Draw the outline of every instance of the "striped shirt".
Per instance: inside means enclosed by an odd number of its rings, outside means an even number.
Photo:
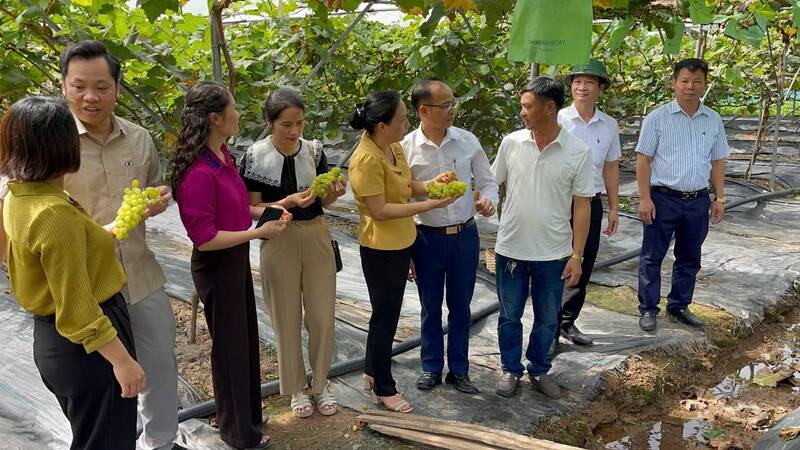
[[[5,199],[3,211],[4,228],[11,246],[8,257],[9,277],[16,300],[27,312],[42,316],[55,315],[55,327],[58,333],[73,343],[82,345],[87,353],[91,353],[112,340],[118,333],[99,305],[120,291],[125,284],[126,278],[122,266],[115,256],[113,239],[110,233],[94,222],[77,203],[57,186],[44,182],[12,182],[8,185],[10,192]]]
[[[651,166],[651,178],[650,182],[652,186],[663,186],[683,192],[697,191],[708,187],[711,169],[711,161],[723,159],[728,156],[729,150],[723,123],[718,113],[701,104],[697,112],[691,117],[674,101],[661,106],[649,113],[643,120],[636,152],[653,158]]]

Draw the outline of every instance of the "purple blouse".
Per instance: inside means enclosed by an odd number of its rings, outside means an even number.
[[[203,151],[185,174],[183,180],[177,190],[176,202],[179,207],[180,217],[190,239],[197,248],[215,237],[218,231],[243,231],[249,229],[252,224],[247,190],[240,176],[227,147],[223,146],[222,151],[225,158],[225,164],[210,150]]]

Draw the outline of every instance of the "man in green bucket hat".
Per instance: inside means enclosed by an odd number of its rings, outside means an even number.
[[[603,216],[602,193],[607,192],[609,206],[608,225],[602,233],[608,236],[615,234],[618,226],[619,159],[621,155],[621,148],[617,121],[597,108],[596,103],[598,97],[611,83],[603,64],[595,59],[590,59],[588,63],[583,65],[576,65],[566,79],[567,85],[571,87],[573,103],[559,112],[558,121],[562,127],[585,142],[591,148],[594,187],[596,194],[591,200],[590,227],[584,250],[584,258],[582,262],[582,274],[577,284],[571,287],[565,285],[562,308],[559,317],[559,334],[576,345],[590,345],[594,342],[579,330],[575,323],[584,303],[588,285],[598,252]]]

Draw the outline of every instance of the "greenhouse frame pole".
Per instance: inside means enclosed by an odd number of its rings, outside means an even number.
[[[780,74],[778,78],[778,82],[777,89],[778,91],[776,109],[776,116],[773,141],[773,152],[771,160],[771,167],[769,183],[771,189],[775,191],[776,185],[776,174],[778,154],[780,128],[782,117],[782,107],[784,94],[783,89],[785,78],[786,61],[788,54],[788,45],[785,44],[781,55],[780,68]]]
[[[212,55],[213,79],[218,82],[222,82],[222,71],[220,49],[219,33],[217,27],[217,23],[214,18],[214,14],[210,10],[209,15],[211,30],[212,47],[211,45]]]

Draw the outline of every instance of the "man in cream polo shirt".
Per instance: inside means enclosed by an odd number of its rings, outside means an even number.
[[[496,282],[500,308],[498,335],[503,373],[496,387],[497,395],[512,397],[525,368],[521,365],[522,339],[522,317],[529,293],[533,301],[534,321],[526,352],[528,374],[532,384],[548,397],[560,397],[559,385],[547,373],[551,367],[549,349],[558,330],[558,318],[565,281],[568,286],[574,286],[580,278],[583,253],[589,226],[589,199],[595,195],[592,177],[591,155],[588,145],[559,127],[557,117],[565,98],[563,85],[551,78],[537,77],[520,92],[521,114],[527,128],[512,133],[504,138],[492,167],[497,183],[506,185],[506,196],[496,243]]]

